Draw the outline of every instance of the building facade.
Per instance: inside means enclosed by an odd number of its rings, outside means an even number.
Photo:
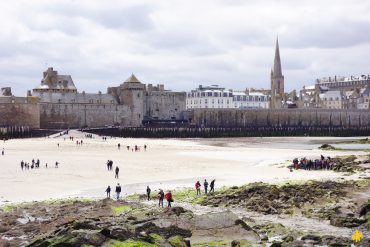
[[[316,80],[316,84],[320,85],[319,86],[327,88],[329,90],[339,90],[352,91],[356,89],[356,88],[360,88],[369,87],[370,85],[370,75],[362,75],[358,76],[354,76],[346,77],[342,76],[326,77],[319,79]]]
[[[268,96],[263,94],[259,92],[251,92],[247,91],[243,92],[239,91],[234,91],[230,89],[226,89],[218,86],[219,85],[213,85],[204,87],[200,84],[198,88],[187,93],[186,102],[186,108],[189,109],[217,108],[230,109],[241,108],[260,109],[264,109],[269,108],[269,103]]]

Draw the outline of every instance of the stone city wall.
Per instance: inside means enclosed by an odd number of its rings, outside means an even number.
[[[40,128],[40,113],[39,106],[36,99],[31,97],[16,97],[12,96],[10,97],[0,97],[0,126],[16,126],[20,127],[22,126],[34,129]]]
[[[145,108],[146,109],[145,116],[157,119],[180,119],[182,115],[182,112],[186,110],[186,92],[174,92],[158,91],[154,91],[149,93],[146,97]]]
[[[40,122],[41,128],[52,129],[62,128],[64,129],[68,128],[97,127],[111,126],[116,124],[120,124],[124,126],[129,123],[129,107],[123,105],[103,104],[80,104],[72,103],[60,104],[40,103]]]
[[[203,127],[234,127],[257,126],[326,126],[370,126],[370,110],[350,110],[318,109],[260,109],[256,110],[246,109],[195,109],[189,112],[189,118],[191,119],[191,123]]]

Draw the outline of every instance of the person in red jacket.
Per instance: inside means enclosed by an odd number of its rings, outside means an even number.
[[[200,189],[201,185],[199,181],[197,181],[195,185],[196,191],[197,191],[197,195],[200,195],[201,193]]]
[[[168,207],[171,207],[171,202],[173,202],[172,194],[171,191],[168,191],[165,196],[166,199],[168,204]]]

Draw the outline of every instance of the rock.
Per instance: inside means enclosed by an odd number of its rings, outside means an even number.
[[[97,230],[75,230],[71,232],[71,233],[76,236],[68,241],[67,243],[70,243],[74,245],[77,244],[82,246],[84,244],[89,245],[100,246],[105,242],[106,238],[106,237]]]
[[[368,214],[370,211],[370,203],[366,203],[362,205],[359,209],[359,216],[363,216]]]
[[[331,247],[344,247],[351,246],[352,241],[353,242],[350,238],[341,237],[329,236],[325,235],[323,236],[322,237],[322,243],[323,245],[327,245]]]
[[[82,229],[86,229],[95,230],[99,228],[96,226],[96,222],[92,221],[85,221],[81,222],[79,221],[75,221],[73,225],[73,229],[77,230]]]
[[[186,229],[182,229],[176,226],[165,227],[161,228],[155,225],[154,223],[150,222],[151,223],[146,223],[141,226],[139,226],[135,229],[136,235],[140,235],[141,232],[145,232],[146,234],[155,233],[164,236],[165,238],[169,238],[173,236],[178,235],[184,237],[191,237],[192,235],[191,231]]]
[[[294,241],[294,237],[290,235],[288,235],[284,237],[283,236],[282,240],[287,243],[292,242]]]
[[[0,239],[0,247],[11,247],[10,243],[6,240]]]
[[[0,225],[0,233],[4,233],[10,230],[12,228],[8,225]]]
[[[242,220],[240,219],[239,219],[235,221],[235,225],[241,225],[244,229],[248,231],[252,231],[253,229]]]
[[[129,231],[120,226],[114,226],[107,229],[105,229],[101,230],[101,233],[105,236],[114,239],[122,241],[129,239],[134,235]]]
[[[282,242],[275,242],[271,244],[270,247],[282,247]]]
[[[357,227],[367,222],[367,220],[366,219],[362,219],[351,216],[337,215],[332,215],[330,219],[330,224],[334,226],[341,227],[349,227],[347,228]]]
[[[181,207],[172,207],[169,212],[178,216],[181,216],[179,215],[188,211]]]
[[[132,216],[128,216],[127,219],[132,221],[136,221],[137,219],[137,217]]]
[[[302,237],[301,236],[301,240],[305,241],[308,240],[312,241],[313,243],[317,244],[321,242],[321,238],[320,236],[308,234],[309,235],[306,235]]]

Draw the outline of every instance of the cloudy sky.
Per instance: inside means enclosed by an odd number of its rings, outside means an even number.
[[[190,90],[198,85],[219,84],[228,88],[241,89],[248,87],[265,88],[269,87],[269,77],[274,55],[275,37],[279,35],[280,49],[286,88],[290,90],[312,84],[316,78],[333,75],[370,74],[370,1],[356,0],[347,1],[335,0],[244,0],[180,0],[147,0],[124,1],[112,0],[108,1],[88,0],[14,0],[0,2],[0,87],[11,86],[15,94],[22,95],[39,84],[44,70],[51,65],[62,74],[71,74],[79,90],[89,92],[106,91],[106,87],[121,84],[133,71],[143,83],[164,83],[167,88],[175,90]]]

